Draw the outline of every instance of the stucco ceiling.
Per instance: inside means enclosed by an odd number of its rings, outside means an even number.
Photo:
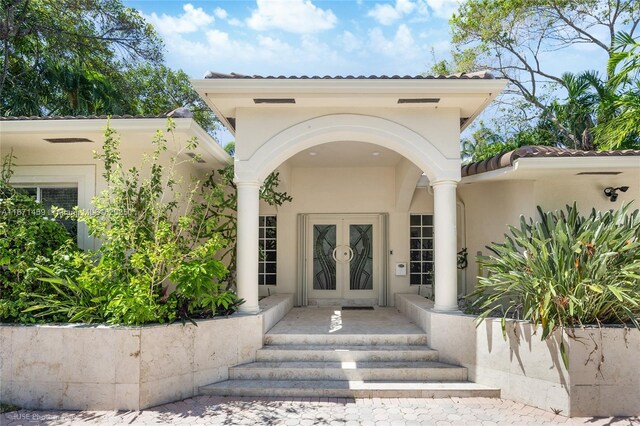
[[[319,145],[301,152],[287,160],[287,164],[292,167],[393,167],[397,165],[403,157],[395,152],[377,145],[368,143],[349,141],[340,141]]]

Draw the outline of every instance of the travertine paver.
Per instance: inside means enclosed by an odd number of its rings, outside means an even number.
[[[82,424],[101,425],[156,424],[179,425],[301,425],[305,426],[324,425],[373,425],[377,426],[386,425],[543,425],[565,424],[570,425],[586,424],[591,425],[640,425],[640,418],[568,418],[531,407],[504,400],[488,398],[398,399],[359,399],[313,398],[273,399],[231,398],[202,396],[172,403],[137,412],[87,411],[32,411],[24,410],[0,415],[0,425],[6,426],[23,425],[71,425]]]

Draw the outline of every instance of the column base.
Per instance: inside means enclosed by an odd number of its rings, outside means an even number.
[[[434,305],[433,310],[433,311],[437,312],[450,313],[462,313],[462,311],[460,310],[458,305],[451,306],[449,305],[441,306],[443,305]]]
[[[255,315],[261,312],[259,305],[253,306],[247,306],[243,304],[243,305],[240,306],[238,310],[238,314],[243,315]]]

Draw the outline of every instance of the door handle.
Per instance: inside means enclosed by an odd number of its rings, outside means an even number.
[[[354,253],[352,249],[347,245],[340,245],[333,249],[332,256],[334,260],[334,261],[342,263],[345,262],[349,262],[353,259],[354,255]],[[343,250],[345,249],[347,250],[343,252],[342,260],[337,258],[337,254],[338,250]]]
[[[349,262],[349,263],[353,260],[354,256],[354,250],[349,246],[347,246],[347,247],[349,251],[349,256],[347,262]]]

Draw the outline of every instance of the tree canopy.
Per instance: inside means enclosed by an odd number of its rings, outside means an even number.
[[[189,85],[188,77],[182,70],[174,71],[163,65],[163,43],[151,25],[134,9],[125,7],[121,0],[0,0],[0,115],[37,115],[162,114],[178,107],[188,107],[194,111],[194,117],[211,133],[215,128],[216,119]]]
[[[456,72],[479,68],[490,69],[499,77],[508,79],[510,84],[506,92],[508,121],[530,123],[529,128],[540,125],[546,129],[551,123],[558,136],[546,143],[582,149],[592,149],[600,147],[634,147],[638,140],[629,135],[613,140],[604,140],[605,133],[594,130],[599,125],[603,125],[617,117],[621,110],[616,100],[628,93],[631,86],[616,78],[616,66],[607,65],[606,60],[614,61],[625,48],[616,43],[616,36],[626,30],[627,43],[633,40],[640,24],[640,3],[636,0],[468,0],[462,4],[451,20],[454,50],[451,61],[438,61],[434,67],[441,71]],[[569,69],[558,72],[557,64],[549,59],[563,50],[585,45],[590,52],[604,52],[605,62],[593,66],[607,71],[601,73],[590,71],[573,75]]]

